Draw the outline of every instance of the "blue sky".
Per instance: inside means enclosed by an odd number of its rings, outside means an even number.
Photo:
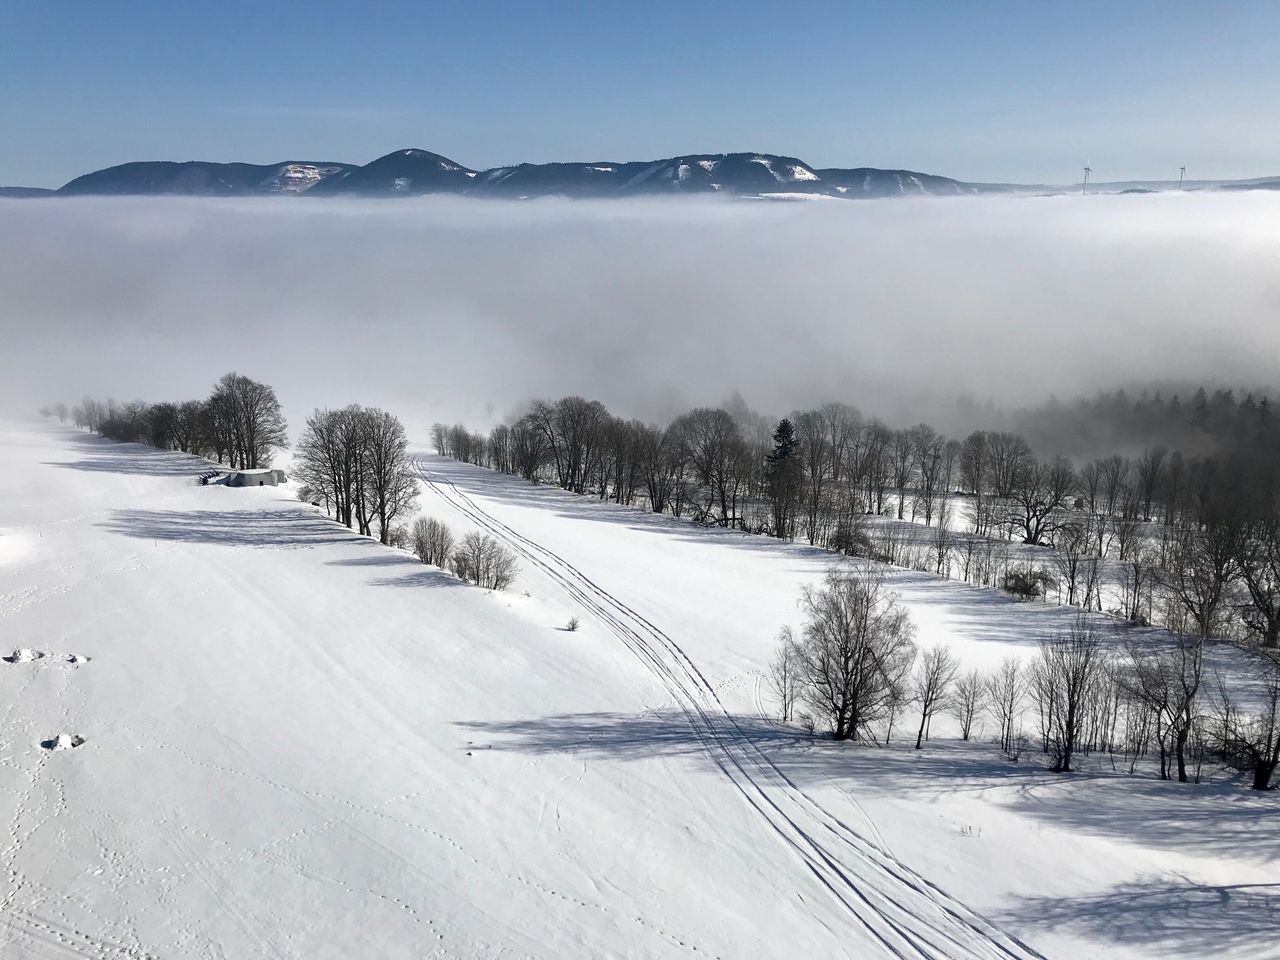
[[[422,146],[478,168],[516,161],[649,159],[681,153],[757,150],[795,155],[815,165],[903,167],[976,181],[1071,182],[1089,160],[1098,179],[1173,178],[1184,162],[1191,177],[1242,177],[1280,174],[1280,3],[838,3],[566,2],[197,3],[180,0],[0,0],[0,183],[54,186],[91,169],[136,159],[278,160],[307,159],[365,162],[399,147]]]

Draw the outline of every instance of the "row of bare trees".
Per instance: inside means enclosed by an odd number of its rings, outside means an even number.
[[[1125,756],[1131,772],[1142,758],[1156,757],[1161,779],[1196,780],[1205,760],[1244,770],[1257,790],[1271,789],[1280,765],[1280,658],[1265,656],[1237,662],[1232,673],[1207,676],[1204,637],[1190,632],[1136,641],[1082,613],[1029,658],[1007,657],[993,673],[961,672],[959,661],[945,645],[917,652],[908,615],[887,588],[884,567],[866,564],[833,566],[820,587],[805,589],[800,600],[805,622],[798,634],[784,627],[768,673],[784,721],[801,718],[812,727],[820,723],[836,739],[890,742],[896,718],[912,703],[918,710],[915,747],[919,750],[930,736],[933,717],[944,710],[953,714],[966,741],[985,715],[993,719],[1001,749],[1016,758],[1027,738],[1023,726],[1028,709],[1052,770],[1065,773],[1078,769],[1080,755]]]
[[[60,402],[47,410],[61,420],[71,419],[77,426],[118,441],[144,443],[160,449],[181,451],[212,459],[236,469],[256,469],[269,466],[274,452],[287,446],[286,424],[273,387],[232,371],[218,380],[207,399],[176,402],[149,403],[144,401],[119,402],[112,399],[101,401],[88,397],[70,409]]]
[[[458,543],[447,525],[435,518],[419,516],[415,521],[408,535],[408,546],[423,563],[451,571],[462,580],[490,590],[504,590],[514,581],[518,568],[515,555],[490,535],[477,532],[468,533]]]

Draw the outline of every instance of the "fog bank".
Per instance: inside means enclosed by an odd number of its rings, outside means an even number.
[[[1275,382],[1280,342],[1280,195],[1181,195],[808,202],[677,200],[521,203],[450,198],[391,201],[112,199],[0,201],[0,404],[10,415],[83,394],[159,400],[201,395],[231,368],[274,384],[294,425],[313,407],[360,401],[399,411],[416,435],[433,419],[461,419],[483,427],[531,396],[583,393],[602,400],[615,412],[660,420],[689,405],[720,402],[735,388],[757,409],[776,413],[833,397],[903,422],[950,408],[959,393],[1010,405],[1150,380]]]

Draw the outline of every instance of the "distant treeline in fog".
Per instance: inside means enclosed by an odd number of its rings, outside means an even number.
[[[896,430],[846,404],[832,403],[779,418],[757,414],[738,398],[720,408],[696,408],[661,426],[614,416],[599,402],[576,396],[531,403],[525,413],[483,435],[458,425],[435,424],[431,439],[440,454],[571,491],[710,524],[806,542],[846,553],[883,559],[1041,598],[1055,590],[1067,603],[1202,634],[1251,638],[1272,649],[1280,644],[1280,427],[1267,399],[1198,390],[1189,399],[1129,398],[1122,392],[1019,413],[1028,433],[982,429],[954,439],[924,423]],[[1091,432],[1128,451],[1077,462],[1062,455],[1037,455],[1036,450],[1069,447]],[[907,547],[868,519],[887,516],[934,530],[927,549]],[[1043,549],[1037,554],[1008,552],[1010,543]]]
[[[1253,443],[1265,437],[1272,428],[1276,412],[1265,393],[1222,388],[1194,387],[1188,390],[1143,389],[1135,393],[1121,389],[1063,402],[1055,399],[1008,413],[989,407],[982,408],[967,399],[957,405],[958,421],[1005,429],[1021,434],[1036,452],[1086,458],[1118,452],[1133,454],[1151,446],[1162,446],[1185,454],[1218,452],[1236,445]]]

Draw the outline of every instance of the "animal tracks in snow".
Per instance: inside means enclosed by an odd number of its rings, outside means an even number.
[[[49,739],[40,742],[40,746],[46,750],[57,751],[72,749],[81,746],[86,742],[85,738],[78,735],[60,733]]]
[[[3,658],[6,663],[17,664],[30,663],[44,658],[45,654],[41,651],[33,650],[29,648],[21,648],[16,650],[10,655]]]
[[[45,665],[59,664],[74,665],[81,665],[89,662],[91,658],[85,655],[73,653],[61,654],[54,654],[29,648],[21,648],[16,650],[11,654],[0,659],[7,663],[17,665],[40,662]]]

